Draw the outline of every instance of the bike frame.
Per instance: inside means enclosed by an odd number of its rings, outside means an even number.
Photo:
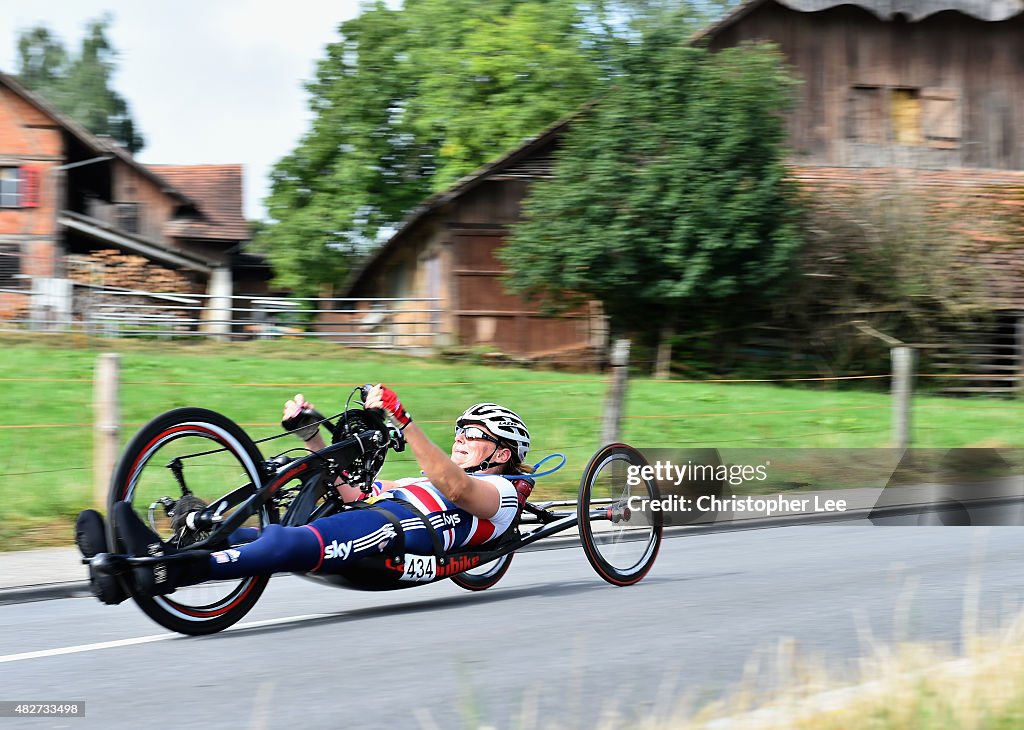
[[[272,464],[265,459],[258,467],[267,474],[265,481],[254,490],[251,483],[240,486],[211,503],[202,514],[212,527],[208,536],[177,553],[167,556],[137,556],[109,555],[117,569],[189,559],[213,545],[222,546],[221,538],[234,532],[258,512],[259,508],[272,499],[284,485],[297,478],[302,482],[295,501],[326,479],[343,464],[348,464],[369,451],[387,448],[387,438],[380,430],[368,429],[347,437],[324,448],[271,469]],[[462,548],[437,557],[439,566],[452,567],[438,573],[434,580],[392,586],[398,588],[411,587],[442,579],[462,571],[453,569],[472,561],[474,567],[491,562],[547,537],[577,526],[580,522],[576,512],[552,512],[547,508],[575,504],[555,501],[536,505],[526,502],[520,513],[520,520],[527,516],[529,520],[519,524],[539,524],[537,528],[504,541],[490,549]],[[613,508],[590,510],[589,520],[614,520]],[[220,514],[234,508],[226,518],[220,519]],[[311,576],[330,579],[333,575]],[[317,518],[314,511],[309,517]]]

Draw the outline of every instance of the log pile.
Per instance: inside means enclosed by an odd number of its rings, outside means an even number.
[[[27,318],[29,313],[29,297],[26,295],[10,293],[0,293],[0,320],[23,320]]]
[[[76,282],[89,285],[76,292],[74,306],[76,319],[104,324],[110,331],[142,333],[149,329],[183,331],[193,328],[192,321],[199,312],[173,307],[170,301],[151,297],[148,293],[194,294],[202,292],[201,287],[194,287],[187,274],[162,266],[140,256],[111,249],[91,251],[86,255],[68,257],[68,277]],[[138,295],[124,295],[91,287],[139,291]]]
[[[194,293],[193,288],[187,276],[176,270],[158,265],[140,256],[129,254],[113,249],[104,249],[91,252],[83,257],[78,257],[69,267],[69,278],[80,283],[152,292]]]

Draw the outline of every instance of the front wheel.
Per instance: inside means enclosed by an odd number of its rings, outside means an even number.
[[[186,490],[209,504],[232,491],[255,492],[261,485],[262,456],[250,437],[233,421],[215,412],[199,408],[180,408],[160,415],[144,426],[129,442],[114,472],[109,493],[108,513],[116,501],[125,501],[166,542],[173,537],[163,503],[180,498]],[[171,595],[153,597],[133,594],[133,599],[150,618],[169,630],[192,635],[216,633],[237,622],[255,605],[269,581],[269,575],[226,581],[218,581],[180,588]],[[234,542],[248,542],[256,538],[273,519],[271,505],[265,504],[231,537]],[[108,538],[115,551],[124,552],[114,525],[110,524]],[[130,581],[125,580],[126,588],[131,591]]]
[[[509,553],[481,567],[459,573],[451,577],[452,581],[461,588],[472,591],[481,591],[493,586],[502,578],[509,568],[514,553]]]
[[[656,483],[639,475],[639,467],[647,466],[647,462],[639,451],[625,444],[612,444],[601,449],[589,462],[581,480],[577,504],[580,538],[589,562],[598,574],[609,583],[620,586],[632,585],[642,579],[651,568],[657,555],[662,537],[661,512],[651,509],[651,503],[658,498]]]

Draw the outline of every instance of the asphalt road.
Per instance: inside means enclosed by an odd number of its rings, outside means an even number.
[[[1017,528],[869,527],[849,524],[776,528],[666,539],[654,570],[641,584],[624,589],[600,581],[578,547],[519,554],[501,584],[483,593],[466,593],[449,582],[392,593],[365,593],[335,589],[291,576],[275,578],[257,607],[237,627],[212,637],[194,638],[168,634],[129,603],[107,608],[88,597],[0,606],[0,700],[86,701],[86,718],[48,719],[0,718],[0,728],[174,728],[204,726],[231,728],[503,728],[592,727],[610,712],[623,719],[668,711],[680,697],[716,698],[744,676],[744,666],[760,666],[757,676],[763,681],[781,639],[792,637],[802,655],[824,658],[834,667],[849,665],[872,641],[919,640],[959,643],[966,604],[977,607],[983,627],[1007,619],[1020,610],[1024,587],[1024,530]]]

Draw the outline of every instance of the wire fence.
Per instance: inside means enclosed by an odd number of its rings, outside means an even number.
[[[156,292],[92,285],[76,281],[27,277],[0,288],[0,332],[35,332],[76,333],[105,338],[191,339],[212,337],[229,340],[264,340],[286,338],[314,338],[367,349],[404,350],[435,347],[443,338],[440,307],[438,298],[334,298]]]
[[[219,381],[129,381],[121,381],[121,385],[170,386],[200,386],[254,388],[352,388],[362,386],[363,382],[306,381],[300,382],[248,382],[234,383]],[[497,386],[505,385],[578,384],[593,385],[596,381],[592,378],[544,378],[538,379],[427,381],[389,381],[390,386],[408,388],[422,387],[429,388],[477,385]],[[865,380],[892,379],[892,374],[878,374],[857,376],[743,379],[663,379],[652,381],[661,384],[749,384],[753,383],[770,384],[797,382],[831,382],[847,380]],[[0,377],[0,382],[71,383],[94,383],[93,378],[62,378]],[[914,374],[914,378],[945,378],[949,377],[984,378],[993,376],[982,374],[923,374]]]
[[[878,434],[885,429],[885,413],[893,409],[890,402],[816,404],[812,407],[680,408],[671,391],[676,387],[698,385],[723,387],[723,398],[728,398],[728,386],[832,383],[848,380],[890,380],[891,374],[868,375],[823,377],[644,381],[644,387],[656,386],[665,397],[663,401],[630,405],[622,415],[625,431],[643,435],[641,446],[649,448],[790,444],[800,439],[817,440],[860,434]],[[600,399],[592,396],[602,394],[606,381],[593,377],[557,377],[496,378],[492,380],[451,379],[394,381],[388,384],[405,391],[416,389],[450,392],[469,386],[501,391],[506,398],[515,394],[527,399],[531,390],[540,387],[584,386],[591,395],[586,396],[587,413],[548,412],[543,418],[546,430],[563,424],[573,434],[588,433],[600,415]],[[205,389],[293,389],[297,390],[350,389],[363,383],[351,381],[241,382],[130,379],[118,383],[120,388],[175,388],[180,399],[184,388],[200,395]],[[968,414],[980,414],[982,419],[992,416],[1020,416],[1024,405],[1012,402],[973,401],[961,398],[915,403],[914,410],[920,418],[914,429],[919,432],[935,432],[945,427],[922,421],[920,417],[930,413],[942,414],[948,420],[961,420]],[[93,420],[80,418],[66,422],[0,424],[0,433],[24,432],[40,434],[39,439],[48,440],[47,432],[85,432],[96,428]],[[56,475],[89,471],[91,466],[71,465],[57,467],[45,461],[37,469],[26,467],[29,462],[9,463],[0,472],[0,478]],[[23,377],[0,377],[0,383],[92,387],[92,378]],[[545,443],[543,449],[570,454],[574,463],[582,464],[595,448],[586,437],[579,442]],[[730,423],[729,431],[706,436],[693,433],[692,423]],[[239,423],[245,429],[280,430],[279,421],[251,420]],[[454,419],[423,419],[417,421],[426,427],[454,425]],[[143,421],[125,420],[117,425],[126,434],[144,425]],[[1001,422],[978,427],[990,429],[981,438],[998,436],[1004,427]],[[396,464],[413,464],[411,454],[400,454],[388,460]],[[794,425],[816,417],[827,419],[814,422],[811,429],[793,429]],[[946,374],[923,373],[915,378],[950,377]],[[764,424],[772,424],[782,432],[772,433]],[[985,375],[963,374],[967,377],[981,377]],[[861,422],[860,415],[871,419]]]

